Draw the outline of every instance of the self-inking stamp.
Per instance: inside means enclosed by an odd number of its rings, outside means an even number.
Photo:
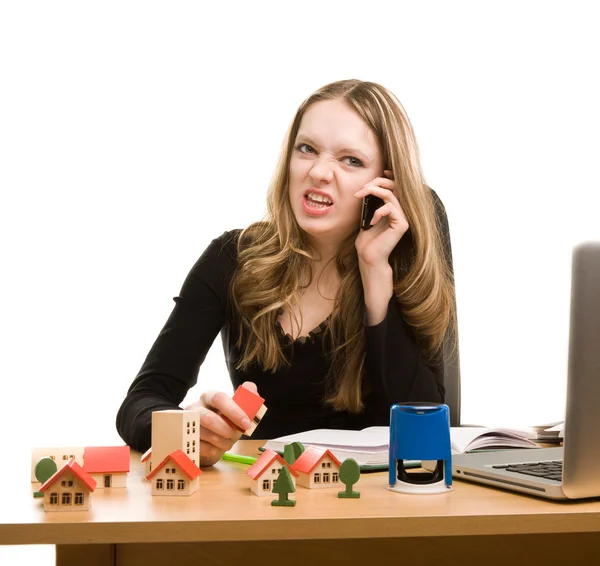
[[[422,494],[443,493],[452,488],[452,469],[449,414],[448,406],[444,404],[424,403],[394,404],[390,410],[389,478],[389,489],[400,493]],[[437,461],[435,468],[432,472],[406,472],[405,461]]]

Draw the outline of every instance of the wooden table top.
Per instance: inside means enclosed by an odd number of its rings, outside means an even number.
[[[92,505],[90,511],[43,512],[42,500],[31,497],[36,485],[30,483],[29,462],[17,469],[23,471],[9,483],[3,481],[4,492],[0,509],[0,544],[71,544],[96,543],[285,540],[503,534],[593,532],[600,532],[600,501],[553,502],[454,480],[452,491],[443,494],[429,495],[410,495],[391,492],[387,485],[387,472],[364,473],[354,489],[361,492],[361,499],[339,499],[336,493],[345,487],[313,490],[300,487],[290,496],[298,501],[296,507],[272,507],[270,497],[257,497],[249,490],[248,465],[222,461],[202,473],[199,491],[188,497],[151,496],[149,482],[145,479],[139,453],[132,452],[132,463],[126,489],[97,489],[92,495]],[[241,441],[231,451],[242,454],[257,455],[261,441]]]

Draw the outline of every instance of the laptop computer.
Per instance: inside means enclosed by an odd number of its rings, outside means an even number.
[[[587,242],[576,246],[573,252],[572,269],[567,389],[563,447],[476,453],[452,455],[453,477],[546,498],[560,500],[600,497],[600,243]]]

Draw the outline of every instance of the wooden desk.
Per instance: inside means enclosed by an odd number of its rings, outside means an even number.
[[[439,495],[403,495],[387,490],[387,473],[363,474],[356,487],[361,493],[361,499],[337,499],[337,489],[309,490],[299,487],[293,496],[298,504],[293,508],[271,507],[269,498],[258,498],[247,489],[246,465],[224,462],[204,471],[199,492],[190,497],[152,497],[137,453],[132,453],[132,468],[126,490],[97,490],[92,496],[92,509],[88,512],[43,513],[40,499],[32,499],[33,484],[19,480],[3,494],[0,510],[0,544],[56,544],[58,565],[121,566],[240,564],[245,566],[277,561],[288,566],[325,563],[331,556],[348,564],[371,565],[377,558],[415,564],[505,565],[508,559],[517,564],[570,564],[600,555],[600,501],[555,503],[456,481],[452,491]],[[260,441],[239,442],[234,451],[256,455]]]

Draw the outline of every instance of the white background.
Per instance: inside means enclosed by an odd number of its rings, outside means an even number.
[[[563,417],[568,337],[571,247],[585,239],[600,239],[599,109],[598,56],[600,49],[592,2],[398,2],[370,0],[366,2],[104,2],[3,2],[0,6],[0,180],[2,409],[0,419],[3,445],[119,444],[114,424],[117,409],[171,309],[186,274],[212,238],[263,217],[267,187],[287,127],[301,101],[325,83],[346,78],[373,80],[390,88],[404,104],[418,137],[426,179],[446,204],[451,227],[458,302],[464,423],[533,425]],[[231,391],[218,338],[188,399],[207,387]]]

